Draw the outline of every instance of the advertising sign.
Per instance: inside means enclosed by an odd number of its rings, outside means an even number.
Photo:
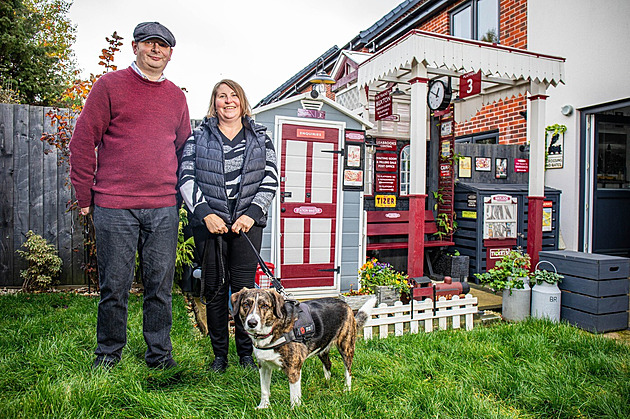
[[[397,149],[397,141],[394,139],[389,139],[377,138],[376,140],[376,144],[379,151],[396,151]]]
[[[312,109],[297,109],[297,116],[300,117],[314,118],[321,119],[325,119],[325,111],[323,111]]]
[[[396,206],[396,196],[394,195],[376,195],[375,198],[375,207],[379,208],[384,207],[392,208]]]
[[[392,88],[389,88],[375,95],[375,120],[377,121],[383,119],[392,115],[392,101],[391,94]]]
[[[385,172],[398,172],[398,159],[397,154],[387,153],[375,153],[375,170]]]
[[[527,173],[529,170],[528,163],[529,165],[529,160],[527,159],[516,158],[514,161],[514,169],[515,173]]]
[[[483,239],[500,239],[517,238],[517,231],[518,213],[517,198],[509,195],[500,194],[488,197],[484,197],[483,234]]]
[[[545,232],[551,232],[552,230],[552,216],[553,202],[551,201],[543,201],[543,210],[542,227],[542,231]]]
[[[364,182],[364,160],[365,150],[364,152],[365,131],[360,131],[346,130],[345,133],[343,182],[343,190],[363,190]]]
[[[397,192],[397,187],[398,179],[396,174],[392,174],[376,173],[375,176],[375,188],[376,192]]]

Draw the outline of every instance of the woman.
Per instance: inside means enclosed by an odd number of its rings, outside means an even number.
[[[228,326],[228,286],[234,294],[244,287],[253,288],[257,262],[254,252],[241,233],[246,233],[259,252],[268,210],[278,185],[275,150],[264,126],[255,123],[251,118],[251,111],[243,89],[237,82],[225,79],[215,85],[212,92],[208,115],[187,141],[184,149],[180,171],[180,190],[187,205],[197,220],[202,221],[204,234],[195,234],[195,241],[202,256],[202,300],[206,305],[208,327],[215,357],[210,369],[222,373],[228,366],[229,331]],[[252,356],[252,344],[238,317],[235,321],[235,337],[237,353],[244,368],[257,368]]]

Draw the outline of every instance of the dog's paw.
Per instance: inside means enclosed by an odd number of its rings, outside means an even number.
[[[263,401],[261,401],[259,405],[255,408],[258,409],[265,409],[269,407],[270,407],[270,402],[267,400]]]

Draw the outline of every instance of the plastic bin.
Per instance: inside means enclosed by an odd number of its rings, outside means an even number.
[[[258,265],[255,277],[255,281],[256,285],[260,288],[271,288],[272,286],[271,277],[270,279]],[[266,266],[273,275],[275,275],[275,265],[269,262],[266,262]]]

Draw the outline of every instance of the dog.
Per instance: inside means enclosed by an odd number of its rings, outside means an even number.
[[[259,364],[261,399],[257,409],[269,408],[270,386],[273,369],[282,369],[289,379],[291,407],[295,407],[301,405],[301,371],[304,361],[311,356],[317,355],[323,364],[325,380],[329,380],[331,375],[331,364],[329,352],[333,344],[337,346],[345,367],[345,391],[351,391],[351,369],[354,355],[357,332],[369,317],[376,302],[376,298],[369,299],[355,316],[348,304],[336,298],[322,298],[300,303],[285,300],[275,289],[251,289],[245,288],[231,296],[233,318],[239,316],[246,331],[252,340],[255,354]],[[310,312],[311,323],[294,328],[303,320],[303,316],[299,316],[300,311]],[[304,339],[301,333],[310,331],[310,336]]]

